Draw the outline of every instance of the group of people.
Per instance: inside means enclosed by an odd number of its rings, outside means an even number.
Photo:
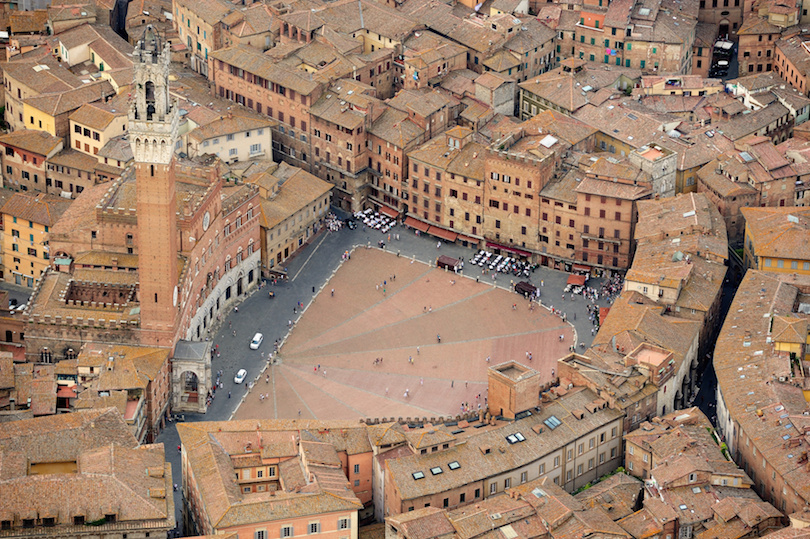
[[[343,221],[338,218],[335,214],[330,212],[326,218],[326,225],[329,231],[336,231],[340,230],[343,226]]]
[[[221,379],[223,375],[223,371],[218,369],[215,382],[208,392],[206,399],[207,406],[211,405],[214,399],[217,389],[224,389],[224,385]],[[230,392],[229,395],[230,398]]]
[[[619,295],[622,292],[624,284],[624,279],[622,275],[618,274],[614,274],[610,279],[606,279],[601,288],[602,295],[612,299]]]

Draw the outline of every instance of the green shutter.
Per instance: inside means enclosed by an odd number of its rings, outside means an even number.
[[[632,49],[632,45],[631,43],[627,43],[626,51],[627,49],[627,51],[631,51]]]
[[[625,62],[626,65],[625,66],[629,68],[630,66],[631,68],[631,61],[630,59],[626,59]]]
[[[645,66],[645,60],[640,60],[640,67],[642,70]]]

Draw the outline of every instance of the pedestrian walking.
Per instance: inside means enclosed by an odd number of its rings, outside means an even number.
[[[229,391],[228,393],[228,397],[230,400],[231,396],[231,391]]]
[[[331,296],[334,297],[335,291],[333,287],[331,290]]]

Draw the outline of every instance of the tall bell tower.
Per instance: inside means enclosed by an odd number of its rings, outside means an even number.
[[[168,82],[170,58],[170,47],[150,25],[134,49],[134,99],[128,113],[128,135],[134,158],[136,184],[137,238],[141,328],[155,332],[151,344],[173,346],[171,340],[176,329],[178,308],[177,216],[174,149],[178,134],[179,111],[176,103],[170,102]]]

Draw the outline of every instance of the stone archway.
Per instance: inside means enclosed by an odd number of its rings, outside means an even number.
[[[192,371],[185,371],[180,374],[180,384],[179,384],[181,393],[180,398],[181,401],[191,403],[196,403],[200,397],[199,377]]]
[[[207,389],[212,386],[211,359],[212,347],[210,341],[179,341],[175,348],[175,352],[172,362],[172,412],[177,413],[189,412],[196,413],[205,413],[207,409]]]

